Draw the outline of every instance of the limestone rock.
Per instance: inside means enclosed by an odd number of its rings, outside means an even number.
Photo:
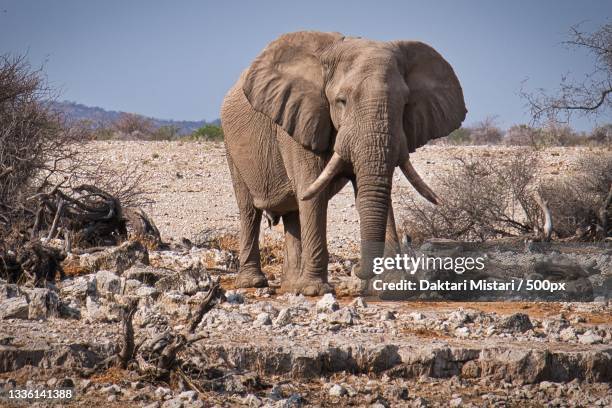
[[[145,246],[138,241],[128,241],[118,246],[96,253],[84,255],[80,257],[79,261],[82,267],[92,272],[96,272],[100,270],[108,270],[113,271],[120,275],[126,270],[135,264],[140,263],[145,265],[149,265],[149,255]]]
[[[278,314],[278,315],[274,321],[274,325],[277,326],[281,327],[291,323],[292,319],[292,312],[291,308],[283,308]]]
[[[174,273],[172,270],[161,268],[151,266],[140,263],[136,263],[124,272],[123,275],[126,279],[134,279],[148,285],[153,285],[165,276],[170,275]]]
[[[0,303],[0,317],[3,319],[17,318],[20,319],[27,319],[29,314],[29,307],[26,296],[20,296],[18,297],[13,297],[5,300]]]
[[[498,327],[503,330],[514,333],[520,332],[522,333],[527,331],[533,328],[533,325],[528,315],[521,313],[516,313],[509,316],[500,322]]]
[[[329,389],[328,394],[332,397],[341,397],[347,394],[347,390],[341,385],[337,384],[335,384]]]
[[[318,312],[332,312],[338,310],[339,306],[333,294],[329,293],[323,295],[321,299],[317,302],[316,306]]]
[[[86,278],[81,276],[69,281],[64,281],[60,289],[60,295],[63,297],[69,297],[84,301],[87,295],[95,293],[95,281]]]
[[[100,296],[109,297],[121,293],[122,289],[122,282],[120,278],[114,273],[110,271],[106,270],[101,270],[96,273],[95,278],[95,283],[96,291]]]
[[[55,292],[45,288],[35,288],[28,292],[29,301],[28,316],[29,319],[45,319],[52,315],[57,315],[59,306],[59,297]]]

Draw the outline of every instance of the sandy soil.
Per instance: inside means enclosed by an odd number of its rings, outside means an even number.
[[[104,159],[109,166],[118,168],[137,165],[146,174],[144,187],[155,202],[148,210],[166,240],[183,238],[196,239],[203,230],[212,229],[237,233],[239,229],[239,219],[223,144],[212,142],[95,142],[91,146],[96,155]],[[517,147],[499,147],[479,146],[461,147],[425,146],[412,155],[412,161],[419,174],[428,182],[434,184],[436,178],[451,168],[458,158],[470,158],[487,157],[503,160],[524,153],[525,149]],[[328,239],[331,252],[350,256],[358,247],[358,218],[351,186],[347,185],[340,193],[331,200],[328,213]],[[545,179],[559,177],[572,173],[581,154],[593,153],[610,155],[612,151],[585,147],[556,147],[539,151],[542,167],[538,176]],[[402,214],[406,206],[406,196],[417,194],[398,170],[394,177],[393,201],[398,225],[402,225]],[[280,224],[271,231],[266,227],[262,229],[265,234],[280,237],[283,228]]]

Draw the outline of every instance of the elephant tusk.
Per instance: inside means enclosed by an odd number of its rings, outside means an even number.
[[[409,158],[408,157],[400,166],[403,173],[408,180],[419,193],[426,199],[434,204],[439,204],[440,200],[438,196],[431,189],[422,179],[418,174],[412,165]]]
[[[311,199],[325,188],[340,171],[344,164],[344,162],[341,157],[338,153],[334,152],[333,156],[316,180],[312,183],[304,193],[301,198],[303,200],[309,200]]]

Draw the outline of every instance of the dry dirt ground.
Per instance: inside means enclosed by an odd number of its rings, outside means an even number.
[[[91,147],[114,168],[139,165],[146,174],[143,187],[154,201],[148,210],[171,249],[153,252],[134,242],[91,255],[72,256],[64,263],[70,278],[44,289],[20,288],[0,280],[0,406],[28,406],[5,398],[5,391],[15,386],[23,388],[73,388],[77,396],[70,406],[225,407],[369,406],[374,407],[526,407],[573,407],[612,406],[612,306],[607,298],[592,302],[513,302],[383,301],[355,296],[356,281],[349,273],[358,253],[358,224],[352,191],[347,187],[331,201],[328,224],[331,259],[329,270],[338,295],[315,298],[276,293],[279,283],[280,228],[265,229],[265,270],[273,288],[234,291],[232,284],[235,276],[235,235],[238,231],[238,215],[222,144],[187,142],[98,142]],[[194,334],[201,337],[178,352],[169,381],[164,382],[145,369],[174,340],[191,334],[187,331],[213,281],[218,279],[225,292],[225,301],[219,301],[196,326]],[[454,147],[431,146],[413,154],[413,163],[425,180],[432,180],[439,168],[448,169],[455,157],[492,156],[502,159],[521,152],[516,148]],[[132,300],[139,302],[134,318],[134,338],[139,347],[129,371],[107,362],[121,350],[123,338],[121,306]],[[584,148],[554,148],[541,151],[544,178],[570,173]],[[393,202],[401,219],[403,196],[414,193],[405,180],[396,173]],[[606,268],[611,264],[612,250],[603,248],[593,262]],[[208,238],[208,245],[192,246],[181,243],[182,236],[199,243]],[[149,345],[161,335],[170,336]],[[580,258],[587,265],[589,253]],[[599,271],[607,277],[612,271]]]
[[[239,219],[223,144],[212,142],[97,142],[91,146],[96,156],[103,158],[112,167],[119,168],[137,164],[146,175],[144,187],[155,202],[148,211],[155,221],[165,239],[196,238],[205,229],[224,230],[237,234],[239,227]],[[460,147],[426,146],[411,155],[413,165],[426,182],[430,182],[451,168],[458,158],[473,158],[486,157],[503,160],[529,151],[524,148],[479,146]],[[328,213],[328,237],[330,252],[345,256],[355,256],[358,242],[358,216],[354,203],[352,188],[349,184],[330,201]],[[586,147],[555,147],[540,151],[542,166],[539,176],[544,179],[570,174],[574,170],[576,161],[585,153],[612,155],[612,150]],[[397,169],[394,176],[393,201],[397,222],[401,224],[403,211],[406,207],[406,194],[417,194]],[[262,232],[275,238],[281,237],[282,225],[278,224],[273,232],[263,227]]]

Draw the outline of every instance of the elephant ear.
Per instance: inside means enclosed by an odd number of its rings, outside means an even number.
[[[411,41],[400,41],[395,43],[399,50],[399,65],[409,90],[408,102],[404,109],[403,124],[409,152],[413,152],[419,147],[423,146],[430,140],[446,136],[459,127],[465,118],[467,112],[460,83],[449,63],[435,50],[428,45],[421,42]]]
[[[328,102],[324,92],[324,84],[323,67],[320,61],[320,54],[333,43],[343,38],[340,33],[296,32],[283,35],[268,45],[249,67],[243,86],[243,90],[249,102],[255,110],[266,115],[302,145],[315,151],[324,151],[328,149],[333,127],[330,116]]]

